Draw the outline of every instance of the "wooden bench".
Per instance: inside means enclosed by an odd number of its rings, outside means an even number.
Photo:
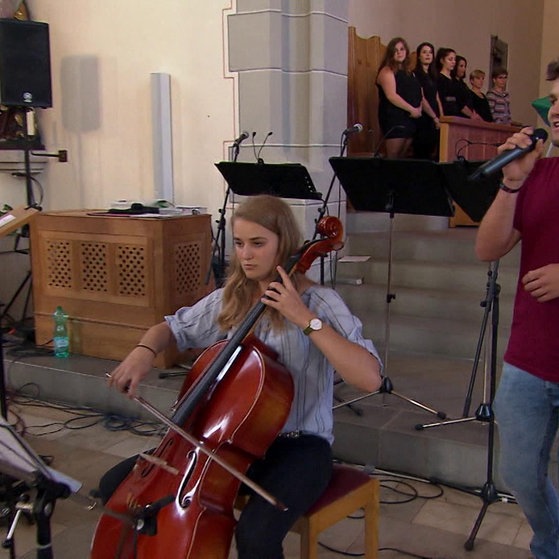
[[[364,559],[377,559],[378,546],[379,492],[379,481],[360,470],[344,465],[334,464],[333,473],[328,486],[322,495],[306,514],[299,519],[290,530],[300,535],[300,559],[318,559],[318,540],[320,533],[352,514],[360,509],[364,509]],[[242,508],[245,502],[242,498],[237,500],[236,508]]]

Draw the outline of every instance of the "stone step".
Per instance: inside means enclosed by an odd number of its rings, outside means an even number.
[[[336,271],[336,288],[352,310],[363,322],[365,332],[385,355],[387,334],[390,353],[432,355],[453,358],[473,359],[480,340],[480,332],[485,322],[486,331],[490,329],[490,316],[486,316],[485,301],[494,285],[490,282],[497,272],[499,325],[497,333],[497,357],[502,358],[509,334],[518,269],[518,248],[496,263],[481,263],[475,256],[474,248],[476,228],[447,229],[415,230],[352,232],[347,236],[345,258],[338,261]],[[349,261],[351,256],[368,256],[367,261]],[[387,305],[388,293],[395,296]],[[387,316],[389,320],[388,330],[386,324]]]
[[[399,288],[390,292],[395,296],[391,301],[387,310],[387,294],[385,286],[364,284],[360,285],[347,285],[340,282],[335,288],[348,305],[362,321],[373,318],[375,323],[384,323],[388,311],[392,320],[398,317],[417,316],[434,321],[439,320],[457,320],[464,325],[479,325],[485,313],[486,293],[460,292],[444,290],[423,290],[412,288]],[[508,327],[512,315],[513,297],[508,295],[500,295],[499,300],[500,326]]]
[[[391,250],[393,261],[406,260],[432,261],[463,264],[484,264],[479,262],[475,254],[475,237],[477,229],[473,228],[448,228],[444,230],[431,231],[427,230],[401,231],[394,231],[391,239],[388,231],[369,232],[363,231],[348,232],[345,246],[346,254],[359,255],[368,255],[377,260],[387,260]],[[516,246],[511,253],[502,258],[500,262],[500,267],[517,267],[519,260],[519,250]]]
[[[462,359],[473,358],[480,338],[483,323],[475,324],[463,324],[454,320],[442,319],[436,320],[413,316],[398,316],[390,318],[390,327],[387,333],[383,323],[371,321],[364,322],[363,330],[365,335],[373,340],[382,357],[386,351],[385,338],[388,333],[390,353],[406,355],[413,354],[424,356],[432,356]],[[508,338],[509,328],[500,326],[497,335],[497,357],[501,360]],[[487,335],[491,328],[491,324],[486,324]],[[483,348],[488,347],[484,337]]]
[[[395,231],[441,231],[448,230],[449,220],[445,217],[439,217],[405,214],[397,214],[391,219],[389,213],[377,212],[349,211],[346,215],[346,233],[363,232],[371,232],[388,231],[391,227]]]
[[[415,289],[447,291],[458,294],[464,292],[485,296],[489,275],[489,266],[483,263],[461,264],[452,264],[444,262],[413,260],[402,260],[390,262],[371,258],[364,262],[345,262],[342,258],[337,267],[337,275],[341,284],[361,280],[366,285],[382,285],[388,287],[390,263],[390,292],[403,287]],[[517,269],[510,267],[498,267],[497,280],[501,293],[505,296],[512,296],[515,291],[517,279]]]
[[[390,335],[390,353],[406,355],[413,354],[462,359],[473,358],[479,341],[482,323],[467,326],[455,320],[434,320],[413,316],[391,318],[389,337]],[[509,328],[499,328],[497,340],[497,357],[501,360],[508,338]],[[383,331],[375,330],[372,335],[374,340],[382,340],[383,348],[385,335]],[[491,328],[491,324],[487,324],[487,331]],[[484,337],[484,347],[488,346]],[[368,326],[364,331],[368,333]]]

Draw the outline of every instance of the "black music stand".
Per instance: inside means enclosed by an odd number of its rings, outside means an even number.
[[[321,193],[317,191],[307,170],[303,165],[296,163],[260,163],[228,162],[224,161],[215,164],[227,182],[232,191],[238,195],[248,196],[260,194],[268,194],[284,198],[292,198],[318,200],[322,199]]]
[[[402,160],[367,157],[333,157],[329,160],[355,210],[375,212],[387,212],[390,217],[385,327],[385,344],[384,365],[387,372],[390,343],[390,303],[396,296],[391,290],[393,220],[395,213],[451,217],[453,213],[453,206],[436,164],[432,161],[408,159]],[[380,390],[337,405],[334,409],[379,393],[392,394],[442,419],[446,417],[445,412],[437,411],[403,395],[393,391],[393,385],[389,377],[384,374]]]
[[[21,515],[27,513],[31,514],[36,524],[37,559],[52,559],[53,555],[52,548],[50,520],[54,511],[56,500],[60,498],[66,498],[80,489],[81,483],[47,466],[28,444],[16,432],[4,418],[0,418],[0,472],[25,482],[27,488],[35,488],[35,496],[33,502],[22,497],[16,507],[17,511],[14,517],[6,538],[3,543],[3,547],[10,549],[10,557],[15,557],[13,537],[16,525]]]
[[[455,162],[441,163],[437,164],[441,172],[447,188],[452,198],[465,212],[473,221],[480,222],[493,201],[499,189],[500,174],[495,175],[488,177],[480,177],[480,179],[473,181],[468,179],[471,175],[484,161],[474,161],[460,160]]]

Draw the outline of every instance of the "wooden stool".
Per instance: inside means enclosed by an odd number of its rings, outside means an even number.
[[[334,525],[359,509],[364,508],[364,559],[377,559],[378,546],[379,490],[379,482],[360,470],[347,466],[335,464],[330,482],[322,495],[306,514],[299,519],[290,530],[300,535],[300,559],[318,559],[318,538],[321,532]],[[242,508],[243,503],[238,501],[237,508]]]

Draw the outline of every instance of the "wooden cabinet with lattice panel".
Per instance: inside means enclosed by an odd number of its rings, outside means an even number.
[[[121,360],[140,338],[145,330],[182,306],[191,305],[214,288],[205,283],[211,256],[211,217],[207,215],[183,216],[158,219],[150,218],[90,215],[97,212],[75,211],[46,212],[37,215],[31,228],[31,244],[36,340],[38,344],[48,343],[52,336],[52,314],[57,305],[61,305],[70,318],[69,323],[72,353]],[[177,351],[173,348],[159,356],[155,365],[168,368],[177,361]]]

